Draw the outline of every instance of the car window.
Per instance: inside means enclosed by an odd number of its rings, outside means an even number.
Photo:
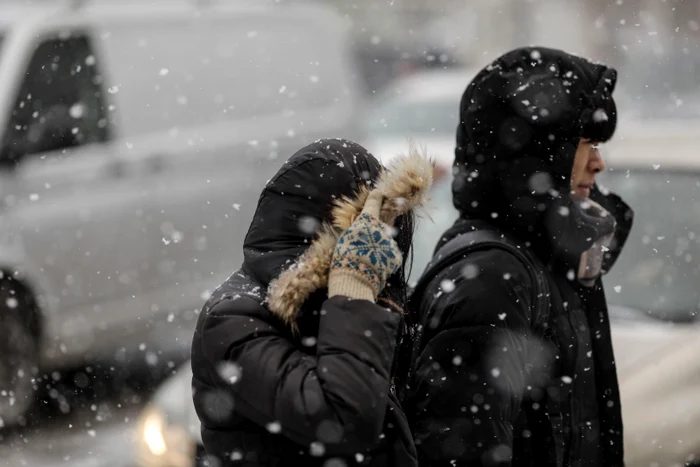
[[[81,36],[46,40],[39,44],[30,61],[18,94],[5,135],[3,147],[3,159],[13,159],[26,155],[63,149],[108,140],[107,115],[101,87],[101,79],[88,37]]]
[[[452,138],[459,122],[459,97],[434,100],[391,100],[379,105],[373,109],[366,121],[365,132],[375,137],[393,136],[400,137],[439,135],[443,137]]]
[[[670,172],[659,170],[618,170],[601,175],[601,182],[608,188],[622,197],[635,212],[634,226],[623,251],[615,266],[604,279],[610,305],[641,310],[656,318],[675,321],[689,321],[696,319],[700,301],[700,176],[692,173]]]
[[[457,210],[453,207],[451,185],[452,179],[451,175],[436,181],[430,194],[430,200],[426,214],[421,214],[417,221],[414,237],[413,262],[409,282],[417,282],[428,263],[432,258],[435,248],[443,233],[450,228],[459,216]]]

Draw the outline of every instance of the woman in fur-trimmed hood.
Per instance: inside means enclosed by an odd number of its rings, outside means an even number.
[[[307,146],[291,157],[265,187],[244,243],[244,264],[210,298],[200,315],[192,345],[193,397],[201,423],[205,450],[224,466],[307,466],[354,465],[417,466],[414,446],[404,415],[391,388],[391,374],[406,294],[405,267],[412,241],[413,209],[420,204],[431,182],[432,165],[415,153],[387,171],[362,147],[346,140],[322,140]]]

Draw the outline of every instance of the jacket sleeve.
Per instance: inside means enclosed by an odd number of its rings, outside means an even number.
[[[519,414],[523,394],[528,384],[527,371],[533,364],[533,350],[537,347],[529,336],[531,318],[532,286],[526,269],[516,258],[497,249],[473,254],[436,276],[431,282],[422,300],[421,316],[424,329],[424,346],[418,358],[409,396],[414,409],[413,428],[421,466],[510,466],[513,443],[513,426]]]
[[[201,331],[202,352],[213,369],[222,364],[233,365],[240,371],[240,377],[223,385],[233,398],[236,412],[255,423],[305,446],[315,442],[321,444],[327,453],[352,454],[366,450],[377,443],[382,432],[390,385],[390,375],[400,317],[369,301],[353,300],[340,296],[328,300],[322,305],[315,355],[304,353],[292,339],[290,332],[274,319],[268,310],[252,299],[246,297],[220,302],[210,310]]]

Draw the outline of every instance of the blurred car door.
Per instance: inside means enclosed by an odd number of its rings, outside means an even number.
[[[117,329],[129,319],[128,314],[114,311],[129,307],[129,300],[141,292],[143,285],[138,279],[145,255],[142,226],[138,221],[138,214],[143,198],[128,162],[118,158],[110,144],[112,128],[100,71],[100,59],[94,52],[90,35],[80,32],[57,31],[37,39],[34,50],[27,55],[26,71],[18,88],[14,107],[5,134],[2,158],[6,165],[15,163],[14,176],[6,178],[11,185],[4,188],[12,224],[22,240],[26,256],[23,260],[41,271],[49,290],[42,299],[49,301],[46,308],[44,355],[55,364],[69,360],[91,348],[107,348],[124,337]]]

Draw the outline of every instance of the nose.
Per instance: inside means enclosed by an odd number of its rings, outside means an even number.
[[[596,173],[602,172],[606,166],[603,158],[598,147],[593,147],[590,155],[588,165],[588,169],[593,172]]]

